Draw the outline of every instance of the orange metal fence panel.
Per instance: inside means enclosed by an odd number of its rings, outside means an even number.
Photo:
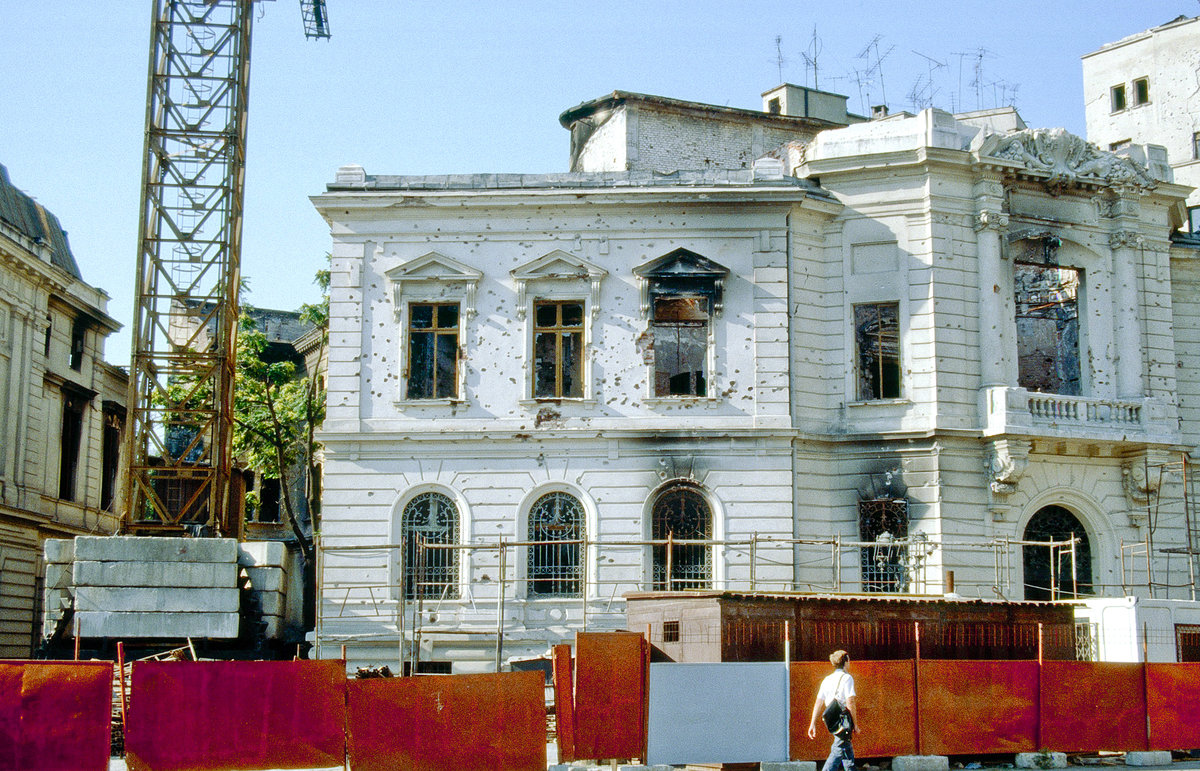
[[[558,757],[560,761],[570,761],[576,759],[574,738],[575,734],[574,694],[571,650],[569,645],[554,645],[553,652],[553,678],[554,684]]]
[[[920,661],[917,666],[920,713],[920,753],[925,754],[978,754],[1034,751],[1037,747],[1038,714],[1038,663],[1034,661],[941,661]]]
[[[1146,682],[1149,717],[1149,748],[1154,749],[1189,749],[1200,748],[1200,663],[1152,664],[1146,665]]]
[[[854,677],[856,693],[856,707],[863,730],[852,739],[857,757],[881,757],[914,754],[915,711],[913,681],[913,663],[909,661],[852,661],[846,671]],[[816,739],[810,740],[807,735],[812,708],[822,679],[833,671],[829,664],[807,663],[791,664],[790,679],[790,757],[794,760],[818,760],[827,757],[832,739],[818,716]]]
[[[1063,752],[1138,751],[1146,749],[1145,698],[1142,665],[1134,663],[1113,663],[1046,661],[1043,665],[1041,679],[1041,732],[1039,746]]]
[[[338,660],[315,661],[134,662],[132,670],[132,684],[126,742],[127,763],[130,771],[167,771],[177,769],[276,769],[344,766],[345,749],[345,662]]]
[[[543,771],[546,767],[546,729],[543,672],[529,672],[355,680],[348,681],[350,764],[355,771],[445,771],[462,768],[485,768],[491,771]]]
[[[109,762],[113,668],[110,662],[40,662],[0,661],[0,769],[21,769],[25,771],[105,771]]]
[[[642,634],[627,632],[581,633],[576,638],[575,705],[575,753],[578,758],[599,759],[616,759],[642,757],[646,746],[645,716],[647,671]]]

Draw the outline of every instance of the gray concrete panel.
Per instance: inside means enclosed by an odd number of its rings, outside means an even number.
[[[267,566],[280,567],[284,565],[287,555],[287,549],[284,543],[279,541],[255,541],[240,543],[238,547],[238,563],[244,567],[253,566]]]
[[[237,613],[239,609],[239,591],[235,588],[130,587],[126,588],[108,587],[78,586],[75,591],[76,608],[81,611],[219,613]]]
[[[75,559],[99,561],[140,561],[201,563],[205,562],[226,563],[237,563],[237,541],[233,539],[201,538],[153,538],[130,536],[82,537],[75,538]]]
[[[107,562],[79,561],[73,565],[73,581],[76,586],[160,586],[233,588],[237,586],[237,566],[234,562],[222,563],[193,563],[148,561],[144,562]]]
[[[75,614],[80,623],[80,635],[85,638],[98,637],[123,638],[161,638],[180,639],[188,637],[229,639],[237,637],[239,617],[237,613],[129,613],[88,611]]]

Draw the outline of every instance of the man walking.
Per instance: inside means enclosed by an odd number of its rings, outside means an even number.
[[[817,718],[836,700],[840,706],[850,716],[849,727],[844,724],[840,729],[834,730],[831,751],[821,771],[854,771],[854,755],[852,745],[852,733],[861,733],[856,708],[856,695],[853,677],[844,671],[850,655],[845,650],[837,650],[829,658],[835,670],[822,681],[813,708],[808,733],[809,739],[815,739]]]

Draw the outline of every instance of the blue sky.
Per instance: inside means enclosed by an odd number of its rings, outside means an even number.
[[[252,63],[243,264],[255,306],[290,309],[317,299],[312,277],[329,248],[328,230],[307,199],[323,190],[340,164],[361,162],[371,174],[565,171],[570,139],[556,117],[567,108],[618,89],[761,110],[761,93],[781,81],[775,38],[781,37],[782,81],[813,84],[804,57],[816,55],[820,88],[847,94],[855,112],[886,98],[891,110],[910,109],[915,91],[942,109],[975,109],[1013,100],[1028,124],[1084,132],[1080,56],[1110,42],[1178,17],[1200,15],[1199,0],[1088,0],[905,2],[874,0],[661,0],[582,2],[327,0],[333,39],[305,41],[296,0],[257,3]],[[106,358],[124,365],[129,357],[151,1],[0,0],[0,158],[14,183],[59,215],[86,280],[111,294],[110,313],[127,328],[110,340]],[[974,87],[977,60],[982,64],[981,86]]]

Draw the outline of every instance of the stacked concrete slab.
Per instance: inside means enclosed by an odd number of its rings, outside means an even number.
[[[65,613],[72,607],[72,565],[74,558],[74,541],[70,539],[49,539],[44,542],[43,553],[45,567],[43,627],[43,637],[51,637]]]
[[[80,637],[141,638],[234,638],[238,636],[239,619],[238,544],[234,539],[157,538],[108,536],[75,538],[72,580]]]
[[[290,555],[284,543],[278,541],[242,542],[238,548],[238,564],[248,577],[251,599],[256,603],[265,624],[264,634],[269,640],[281,637],[288,618],[287,600],[289,583]]]

